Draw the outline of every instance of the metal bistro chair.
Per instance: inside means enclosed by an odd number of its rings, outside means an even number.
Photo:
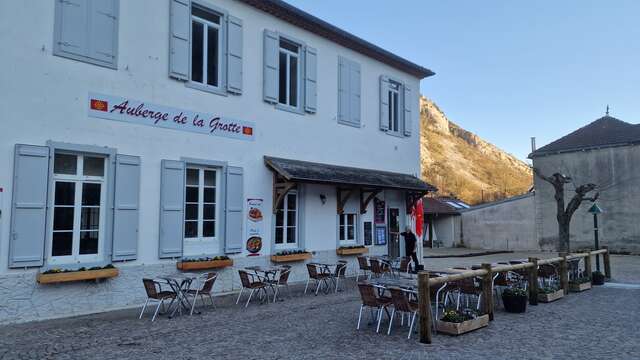
[[[243,270],[238,270],[240,278],[242,284],[242,288],[237,299],[236,304],[238,304],[244,289],[250,290],[250,294],[245,305],[247,308],[252,296],[256,290],[264,292],[264,296],[268,298],[266,290],[267,284],[262,277],[256,274],[251,274]],[[256,281],[255,279],[259,279]]]
[[[379,278],[383,277],[384,274],[388,274],[390,271],[388,267],[383,267],[381,263],[378,259],[370,259],[369,262],[370,262],[371,270],[371,277]]]
[[[372,284],[364,283],[358,283],[358,286],[361,297],[362,303],[359,312],[357,327],[359,331],[363,311],[365,307],[369,307],[371,310],[372,320],[373,318],[373,310],[377,311],[376,316],[377,323],[376,332],[379,333],[380,326],[382,318],[383,310],[387,310],[388,306],[392,304],[392,299],[388,297],[382,296],[377,296],[375,288]]]
[[[402,257],[400,261],[399,266],[396,268],[397,272],[402,273],[409,273],[410,271],[410,264],[411,258],[409,257]]]
[[[280,287],[285,287],[287,290],[287,295],[290,296],[290,292],[288,282],[289,276],[291,272],[291,265],[282,265],[282,269],[279,273],[278,278],[274,280],[267,280],[267,283],[274,288],[274,299],[273,301],[275,304]]]
[[[359,269],[356,277],[356,281],[360,280],[359,279],[359,276],[363,275],[366,279],[371,277],[371,268],[368,262],[366,257],[362,256],[358,256],[357,259],[359,267]]]
[[[139,319],[141,319],[143,315],[146,308],[150,301],[154,301],[158,303],[156,309],[152,318],[152,322],[154,321],[161,307],[164,308],[164,301],[170,299],[169,309],[177,297],[177,294],[173,291],[163,291],[160,283],[152,279],[145,278],[142,279],[145,290],[147,295],[147,299],[143,307],[139,316]]]
[[[335,270],[331,275],[331,278],[334,282],[335,287],[335,291],[337,294],[339,287],[340,279],[346,279],[347,261],[342,260],[337,262]]]
[[[196,302],[199,295],[204,305],[204,298],[205,296],[209,298],[211,303],[211,306],[215,307],[213,296],[213,286],[217,278],[218,274],[214,272],[210,272],[200,277],[202,285],[199,289],[189,289],[185,294],[189,296],[193,296],[193,300],[190,315],[193,315],[194,310]]]
[[[329,281],[331,277],[331,274],[326,272],[318,272],[316,265],[308,263],[306,265],[308,272],[309,277],[305,287],[304,294],[306,294],[310,281],[314,280],[316,283],[315,295],[317,295],[321,285],[324,285],[327,290],[329,289]]]
[[[476,310],[480,309],[481,300],[482,296],[482,290],[476,284],[474,278],[468,278],[452,282],[451,285],[455,287],[454,293],[455,292],[457,293],[456,306],[456,310],[460,310],[461,297],[463,297],[466,303],[465,308],[468,308],[470,301],[469,302],[470,297],[477,297]]]
[[[539,284],[543,287],[553,287],[559,284],[559,279],[558,272],[555,266],[551,264],[541,264],[538,269],[538,280]]]
[[[407,314],[408,318],[409,330],[408,339],[410,339],[417,314],[418,310],[418,303],[409,299],[407,295],[407,291],[397,288],[391,287],[389,289],[394,307],[391,314],[388,328],[387,335],[390,335],[391,330],[393,322],[396,312],[399,312],[401,315],[401,326],[403,325],[404,319],[404,315]]]

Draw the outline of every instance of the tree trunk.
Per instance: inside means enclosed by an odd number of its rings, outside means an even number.
[[[558,223],[559,231],[558,236],[559,246],[558,251],[562,253],[570,253],[570,220],[565,218],[561,218],[563,219],[558,219]]]

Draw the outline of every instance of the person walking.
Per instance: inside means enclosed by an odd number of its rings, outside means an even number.
[[[411,230],[410,226],[406,226],[405,231],[400,234],[404,237],[405,245],[405,254],[410,257],[414,263],[414,270],[417,270],[419,263],[418,258],[416,252],[416,247],[417,241],[416,237]]]

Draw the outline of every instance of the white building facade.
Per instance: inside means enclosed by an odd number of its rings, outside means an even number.
[[[5,49],[0,76],[0,167],[0,268],[0,322],[16,322],[94,312],[139,305],[146,299],[141,279],[175,272],[179,260],[228,256],[235,265],[220,270],[214,291],[222,293],[240,290],[237,269],[250,265],[271,265],[271,255],[284,251],[306,250],[315,261],[336,262],[339,246],[365,245],[370,254],[404,255],[398,232],[410,221],[406,211],[412,201],[432,188],[419,180],[419,80],[434,73],[338,29],[280,1],[194,0],[139,1],[95,0],[0,2],[0,43]],[[112,264],[119,270],[119,276],[104,281],[39,284],[35,275],[54,268],[72,270]],[[295,262],[292,280],[306,280],[305,262]],[[354,257],[345,257],[350,263],[350,272],[355,271]]]

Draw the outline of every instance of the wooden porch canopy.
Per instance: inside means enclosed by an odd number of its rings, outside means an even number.
[[[273,212],[275,213],[287,192],[296,187],[298,183],[335,185],[337,190],[337,213],[342,215],[344,206],[348,200],[356,191],[360,191],[360,214],[365,213],[368,204],[381,190],[396,190],[405,191],[408,199],[415,201],[428,192],[437,191],[435,187],[412,175],[376,170],[326,164],[264,156],[265,165],[273,172]]]

